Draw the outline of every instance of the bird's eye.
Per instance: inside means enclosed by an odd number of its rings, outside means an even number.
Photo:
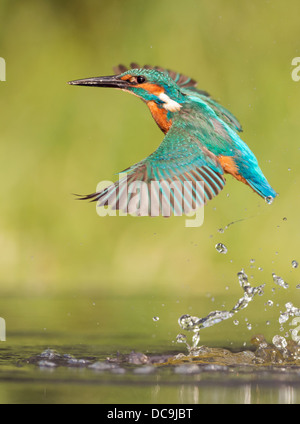
[[[145,81],[145,77],[141,76],[131,76],[133,77],[129,78],[129,82],[134,85],[136,84],[140,84],[144,82]]]

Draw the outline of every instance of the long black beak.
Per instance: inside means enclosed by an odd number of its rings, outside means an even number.
[[[121,79],[119,75],[114,75],[112,76],[96,77],[92,78],[88,78],[79,80],[69,81],[68,84],[73,85],[87,86],[96,87],[109,87],[114,88],[125,89],[129,86],[128,82]]]

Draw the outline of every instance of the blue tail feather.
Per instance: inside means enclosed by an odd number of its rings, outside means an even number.
[[[256,174],[258,175],[253,175],[249,178],[250,177],[246,178],[246,179],[249,185],[261,196],[265,198],[270,198],[268,197],[274,198],[278,195],[277,194],[273,188],[270,185],[260,170],[259,169],[260,172]]]

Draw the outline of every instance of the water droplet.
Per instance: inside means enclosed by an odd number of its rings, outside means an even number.
[[[300,289],[300,284],[298,284],[297,286],[296,284],[296,289]]]
[[[296,260],[293,260],[292,263],[292,267],[294,268],[298,268],[299,264]]]
[[[222,254],[226,254],[228,251],[227,247],[223,244],[221,243],[217,243],[215,247],[218,252]]]
[[[266,203],[268,204],[272,204],[274,200],[275,199],[271,196],[267,196],[265,199]]]
[[[243,270],[239,272],[238,271],[237,275],[241,286],[244,287],[245,285],[249,285],[248,278],[244,271]]]
[[[252,326],[249,322],[247,325],[247,329],[250,330],[252,329]]]
[[[265,305],[272,306],[273,306],[273,301],[272,300],[268,300]]]
[[[289,314],[285,312],[286,313],[281,313],[278,320],[280,324],[282,324],[286,322],[286,320],[287,322],[289,318]]]
[[[288,283],[285,282],[282,278],[278,276],[274,273],[272,273],[274,283],[283,288],[286,289],[289,287]]]
[[[180,326],[183,330],[189,330],[194,329],[197,325],[198,320],[199,322],[199,318],[191,316],[187,314],[183,314],[179,319],[178,322]]]
[[[239,326],[239,321],[238,320],[234,320],[233,323],[233,324],[237,326],[238,324]]]
[[[186,343],[187,337],[183,334],[178,334],[176,337],[176,342],[179,343]]]
[[[297,307],[296,309],[291,302],[286,303],[285,305],[287,312],[295,313],[297,311]]]
[[[220,233],[224,233],[224,229],[223,228],[219,228],[221,229],[218,229],[219,234]]]
[[[154,322],[159,321],[159,317],[157,316],[155,316],[152,318]]]

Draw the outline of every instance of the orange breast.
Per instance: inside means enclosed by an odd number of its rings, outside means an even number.
[[[238,171],[238,169],[233,157],[229,156],[218,156],[219,161],[225,173],[228,173],[235,177],[238,180],[245,183],[246,184],[248,184],[245,178],[240,175]]]
[[[151,112],[151,113],[157,124],[164,133],[167,133],[170,128],[172,124],[172,120],[167,118],[167,110],[163,108],[159,108],[156,103],[155,101],[148,101],[147,104]]]

